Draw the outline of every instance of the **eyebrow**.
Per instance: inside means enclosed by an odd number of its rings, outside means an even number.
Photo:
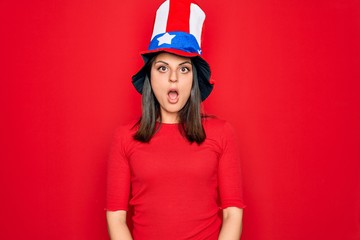
[[[166,65],[170,65],[166,62],[161,60],[159,60],[155,62],[155,64],[160,63],[162,63]],[[187,61],[180,63],[179,66],[182,65],[187,64],[191,64],[191,62],[190,61]]]
[[[186,61],[180,64],[179,65],[187,64],[191,64],[191,62],[190,61]]]

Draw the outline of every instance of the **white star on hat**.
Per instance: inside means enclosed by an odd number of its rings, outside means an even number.
[[[163,44],[171,44],[172,40],[176,35],[171,35],[167,33],[166,33],[162,36],[157,38],[158,42],[159,40],[158,46],[162,45]]]

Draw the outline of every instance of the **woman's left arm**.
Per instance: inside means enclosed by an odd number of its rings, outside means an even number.
[[[241,235],[242,227],[242,223],[243,209],[236,207],[228,207],[224,209],[223,210],[223,221],[221,229],[218,240],[239,240]]]

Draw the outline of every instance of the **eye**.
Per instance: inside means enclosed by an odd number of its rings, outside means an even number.
[[[161,66],[156,69],[160,72],[166,72],[168,68],[165,66]]]
[[[180,67],[180,72],[182,73],[186,73],[190,72],[190,69],[187,67]]]

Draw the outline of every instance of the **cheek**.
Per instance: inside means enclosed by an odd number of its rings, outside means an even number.
[[[156,74],[151,74],[151,86],[154,93],[157,94],[159,93],[165,89],[165,85],[163,80]]]
[[[157,81],[152,81],[151,83],[151,87],[155,96],[156,96],[157,99],[158,97],[161,92],[162,87],[159,85]]]
[[[183,79],[182,84],[183,82],[182,87],[183,92],[187,95],[190,95],[191,90],[192,86],[192,78],[186,78],[188,79]]]

